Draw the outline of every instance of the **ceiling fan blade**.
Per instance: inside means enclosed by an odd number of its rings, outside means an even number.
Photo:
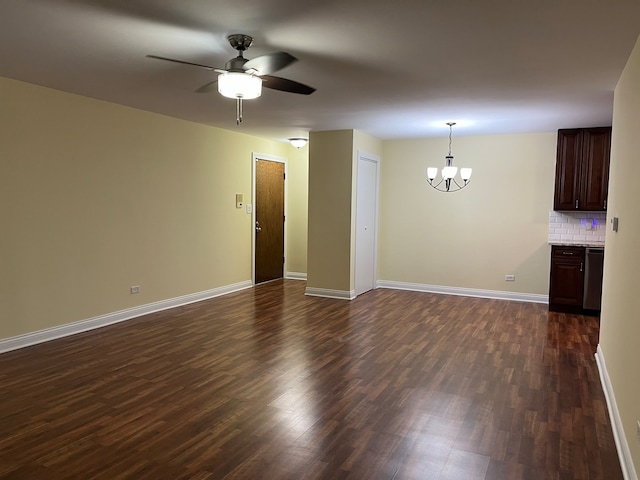
[[[297,58],[286,52],[277,52],[260,56],[247,61],[242,68],[245,70],[254,70],[258,76],[268,75],[286,67],[291,64],[297,61]]]
[[[145,56],[149,58],[156,59],[166,61],[182,64],[200,67],[203,68],[210,70],[215,70],[215,68],[211,66],[196,63],[185,61],[170,58],[153,55],[147,55]]]
[[[209,93],[217,90],[217,79],[203,85],[194,91],[197,93]]]
[[[316,89],[307,85],[291,80],[273,76],[265,75],[261,75],[260,78],[264,81],[263,86],[269,88],[286,92],[307,95],[313,93]]]

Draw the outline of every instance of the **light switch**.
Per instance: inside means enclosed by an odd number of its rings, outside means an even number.
[[[618,221],[619,221],[618,217],[613,217],[611,220],[612,227],[612,231],[617,232],[618,230]]]
[[[236,194],[236,208],[240,209],[241,208],[243,207],[243,194]]]
[[[247,214],[251,214],[253,211],[252,204],[246,204],[246,212]]]

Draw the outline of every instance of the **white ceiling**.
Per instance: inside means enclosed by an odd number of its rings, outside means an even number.
[[[357,129],[384,139],[447,135],[446,121],[459,121],[453,135],[555,131],[559,128],[606,125],[611,123],[613,90],[640,32],[640,0],[623,0],[180,0],[1,0],[0,5],[0,76],[3,76],[197,122],[279,140],[304,135],[310,130]],[[213,71],[145,58],[148,53],[221,67],[236,54],[225,38],[233,32],[253,35],[255,44],[245,53],[247,58],[282,50],[298,57],[300,61],[274,74],[313,86],[318,90],[309,97],[265,89],[261,98],[245,102],[245,124],[235,127],[235,102],[214,93],[198,94],[193,90],[215,78]]]

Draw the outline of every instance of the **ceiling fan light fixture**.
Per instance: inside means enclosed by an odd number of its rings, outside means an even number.
[[[308,139],[304,138],[290,138],[289,141],[292,146],[299,149],[303,147],[308,143]]]
[[[218,90],[220,94],[228,98],[245,100],[258,98],[261,94],[262,88],[262,79],[256,76],[250,74],[239,72],[225,72],[218,75]]]

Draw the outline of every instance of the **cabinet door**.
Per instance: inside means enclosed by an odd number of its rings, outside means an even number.
[[[609,165],[611,138],[611,128],[607,127],[585,129],[583,136],[583,161],[581,179],[581,192],[579,204],[580,210],[601,211],[606,210],[606,203],[608,191]]]
[[[552,266],[550,294],[549,303],[555,305],[578,306],[582,306],[583,280],[582,264],[580,262],[562,261],[555,261]]]
[[[581,307],[583,298],[584,268],[584,248],[580,247],[566,247],[552,246],[549,301],[550,305],[575,306]]]
[[[580,173],[583,151],[583,129],[564,129],[558,131],[555,189],[554,198],[554,210],[574,210],[578,209],[577,201],[579,200],[580,182]]]

